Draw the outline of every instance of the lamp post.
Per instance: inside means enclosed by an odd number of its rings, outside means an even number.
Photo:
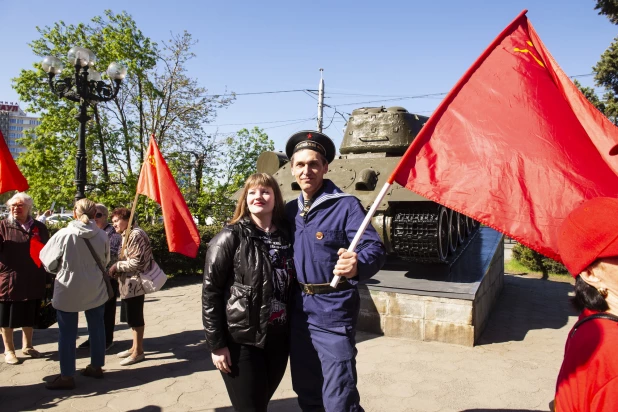
[[[79,113],[76,118],[80,123],[76,158],[75,181],[77,188],[75,197],[76,201],[85,197],[84,193],[86,184],[86,162],[87,158],[85,137],[86,133],[86,122],[92,118],[86,113],[89,105],[93,106],[100,102],[110,101],[116,97],[120,89],[121,84],[127,72],[126,68],[119,63],[114,62],[109,65],[107,72],[110,82],[103,81],[99,72],[94,69],[97,59],[93,52],[85,48],[79,47],[74,47],[69,50],[67,57],[70,64],[74,66],[75,73],[73,77],[55,78],[62,72],[64,65],[59,58],[51,56],[45,57],[42,62],[42,69],[48,73],[49,86],[52,92],[58,96],[80,104]]]

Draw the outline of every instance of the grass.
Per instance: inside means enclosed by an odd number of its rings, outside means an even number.
[[[518,275],[535,275],[542,276],[541,272],[534,271],[526,267],[518,261],[514,259],[505,262],[505,273],[513,274]],[[550,278],[559,278],[556,280],[560,280],[564,281],[573,279],[570,274],[561,274],[549,272]]]

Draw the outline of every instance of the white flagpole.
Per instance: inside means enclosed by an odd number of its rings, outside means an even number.
[[[369,224],[370,224],[371,220],[374,215],[376,210],[382,201],[391,185],[392,183],[386,182],[376,198],[353,239],[348,249],[346,250],[353,252]],[[341,277],[336,274],[330,284],[333,287],[337,287]]]

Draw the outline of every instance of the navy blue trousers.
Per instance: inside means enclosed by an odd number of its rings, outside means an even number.
[[[293,388],[298,396],[299,405],[304,412],[358,412],[363,410],[360,404],[360,397],[357,387],[355,329],[351,326],[329,327],[319,327],[308,323],[307,317],[302,311],[292,308],[291,325],[290,360]]]

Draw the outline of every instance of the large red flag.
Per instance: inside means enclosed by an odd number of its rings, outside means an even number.
[[[147,196],[161,205],[168,246],[170,251],[180,253],[187,256],[196,258],[200,242],[200,236],[191,214],[170,170],[160,152],[153,136],[150,141],[145,160],[142,167],[137,187],[137,193]]]
[[[609,156],[609,151],[618,141],[618,128],[593,107],[558,66],[539,38],[523,11],[494,41],[465,74],[437,109],[411,145],[390,179],[425,197],[465,214],[504,233],[547,256],[558,259],[557,246],[558,228],[568,213],[585,200],[600,196],[616,197],[618,193],[618,159]]]
[[[0,130],[0,193],[4,193],[11,190],[24,191],[29,188],[28,182],[18,168],[14,160],[4,139],[2,132]]]

